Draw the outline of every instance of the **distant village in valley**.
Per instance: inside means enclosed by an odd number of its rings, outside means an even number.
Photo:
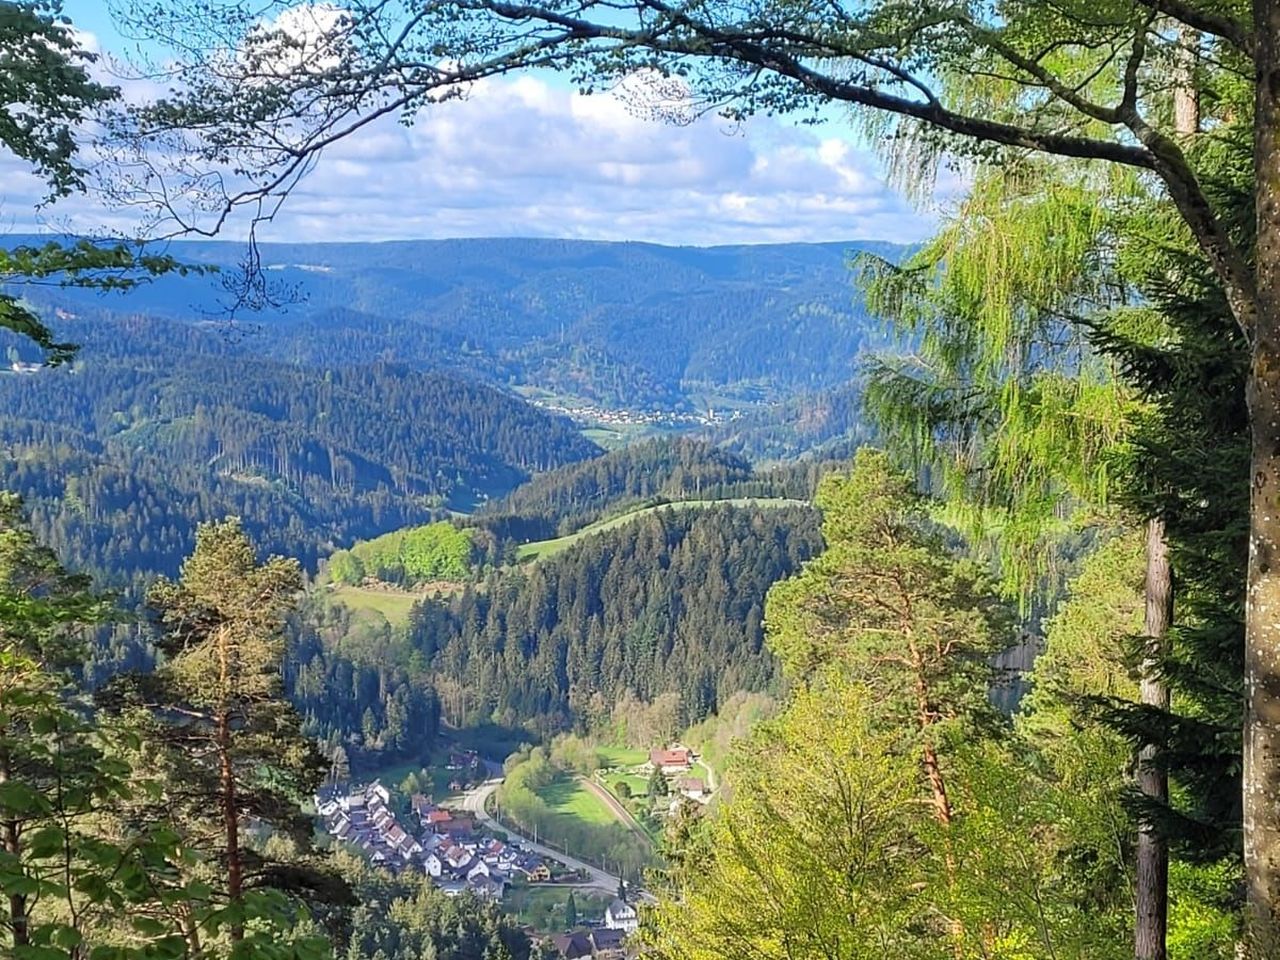
[[[569,404],[531,398],[533,404],[551,412],[566,416],[576,422],[588,425],[678,427],[706,426],[739,419],[742,415],[740,410],[734,409],[726,415],[710,408],[703,412],[690,413],[667,410],[635,410],[606,408],[591,404]]]
[[[591,887],[591,878],[553,857],[532,851],[530,842],[514,837],[484,814],[460,806],[456,799],[483,784],[488,772],[475,751],[459,751],[448,756],[450,802],[447,807],[421,791],[404,798],[377,779],[364,783],[329,782],[312,798],[323,829],[331,837],[361,853],[373,865],[397,874],[411,872],[426,876],[447,896],[467,893],[487,902],[501,903],[511,887],[533,885]],[[639,927],[639,913],[621,888],[598,919],[585,918],[580,927],[547,938],[566,960],[589,957],[612,959],[630,956],[625,939]],[[673,814],[683,805],[705,806],[714,792],[704,779],[688,775],[698,758],[690,748],[675,745],[650,751],[643,768],[664,779],[670,788],[668,810]]]

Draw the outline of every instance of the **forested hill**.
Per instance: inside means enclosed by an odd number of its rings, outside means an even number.
[[[389,364],[316,370],[250,356],[220,333],[161,319],[123,319],[97,314],[92,322],[62,319],[59,332],[83,344],[78,360],[66,367],[0,374],[0,440],[10,455],[0,460],[0,482],[25,496],[42,536],[72,563],[118,579],[140,571],[173,571],[189,549],[195,521],[235,513],[265,548],[298,557],[309,565],[335,545],[434,518],[446,507],[469,507],[482,497],[503,495],[538,471],[592,456],[599,451],[562,418],[551,416],[515,397],[456,374],[415,371]]]
[[[759,472],[746,459],[704,441],[679,436],[643,442],[537,475],[503,499],[488,502],[479,512],[475,520],[500,538],[524,542],[568,535],[602,518],[617,516],[641,506],[684,500],[715,500],[748,497],[809,499],[825,464],[813,463]]]
[[[604,724],[620,699],[650,704],[662,696],[673,700],[684,724],[702,719],[736,691],[770,689],[778,679],[776,662],[764,647],[762,621],[765,595],[770,585],[791,573],[821,548],[817,512],[809,507],[781,507],[765,510],[721,504],[698,510],[659,509],[591,537],[532,566],[511,568],[493,575],[481,588],[423,602],[413,612],[408,637],[417,657],[434,673],[441,709],[451,724],[494,722],[548,734],[573,726]]]
[[[852,282],[847,260],[860,249],[897,259],[903,248],[881,243],[790,244],[702,248],[539,239],[481,239],[349,244],[267,244],[260,251],[276,295],[299,295],[285,310],[248,318],[259,323],[252,348],[266,357],[329,368],[391,359],[416,368],[452,368],[613,407],[674,409],[699,405],[708,398],[775,399],[844,383],[853,374],[857,356],[879,340],[879,324],[867,317]],[[209,277],[166,278],[129,294],[132,311],[183,320],[220,316],[231,298],[223,288],[245,251],[235,243],[173,243],[169,251],[191,262],[221,265],[227,272]],[[102,308],[96,295],[73,291],[38,291],[32,295],[77,312]]]

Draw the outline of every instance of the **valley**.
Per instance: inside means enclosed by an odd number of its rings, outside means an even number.
[[[177,575],[197,521],[233,513],[262,550],[299,558],[310,582],[289,622],[283,681],[305,734],[319,745],[334,790],[384,789],[405,836],[418,836],[411,801],[420,791],[497,833],[517,831],[568,869],[587,869],[582,909],[626,879],[640,891],[668,820],[685,804],[703,805],[716,789],[708,767],[698,793],[651,774],[647,753],[708,722],[743,692],[766,697],[777,691],[778,672],[761,638],[766,590],[820,548],[810,497],[829,464],[821,459],[763,467],[702,438],[732,424],[759,421],[794,385],[752,378],[736,385],[725,367],[704,385],[655,363],[628,334],[593,340],[596,320],[580,319],[556,331],[560,343],[583,338],[566,367],[548,347],[524,293],[507,292],[512,327],[461,343],[453,320],[433,326],[419,313],[387,326],[327,302],[336,269],[306,273],[312,298],[260,326],[198,318],[195,306],[166,301],[165,281],[141,292],[127,315],[59,290],[59,330],[81,343],[73,364],[55,370],[27,366],[19,340],[9,346],[14,371],[0,376],[5,483],[23,495],[37,530],[71,562],[139,603],[156,575]],[[712,261],[743,305],[783,294],[769,277],[834,255],[833,250],[680,252],[602,248],[598,275],[567,267],[576,283],[609,284],[650,257],[655,311],[668,311],[688,286],[710,282]],[[145,618],[138,629],[104,629],[89,669],[97,678],[162,661]],[[511,282],[478,270],[447,282],[406,262],[385,294],[420,302],[419,284],[459,285],[453,295],[473,303],[470,286]],[[496,898],[517,915],[549,922],[567,909],[562,894],[517,884]],[[447,762],[450,749],[473,749],[512,770],[456,782]],[[399,839],[364,847],[336,834],[344,820],[330,819],[336,845],[381,868],[401,856]],[[561,755],[572,735],[588,736],[598,759],[576,765]],[[831,298],[820,270],[793,296]],[[436,347],[426,356],[414,331],[429,328]],[[217,260],[221,247],[192,247],[197,258]],[[369,354],[360,342],[376,335],[389,345]],[[704,387],[717,393],[720,413],[703,405]],[[769,338],[787,343],[771,308]],[[669,332],[682,338],[692,328],[685,316]],[[507,888],[488,880],[482,896]],[[545,760],[556,772],[532,773]]]
[[[741,3],[282,0],[0,0],[4,236],[0,259],[0,959],[37,960],[1272,960],[1280,957],[1280,42],[1280,0]]]

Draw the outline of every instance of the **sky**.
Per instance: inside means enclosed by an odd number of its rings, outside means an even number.
[[[685,127],[640,118],[611,93],[584,96],[550,78],[524,74],[479,83],[466,99],[433,104],[408,128],[389,118],[330,148],[261,238],[274,241],[373,240],[491,236],[539,236],[702,245],[708,244],[873,239],[910,243],[928,236],[935,222],[887,186],[874,157],[861,147],[837,111],[826,124],[811,127],[762,116],[738,125],[712,115]],[[31,216],[39,184],[18,174],[11,159],[0,164],[6,185],[0,225],[26,230],[40,222],[60,227],[128,229],[128,219],[79,198]],[[85,44],[112,56],[126,50],[100,0],[65,0],[64,11],[85,35]]]

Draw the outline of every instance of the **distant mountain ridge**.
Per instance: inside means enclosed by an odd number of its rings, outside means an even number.
[[[442,516],[446,508],[469,509],[479,500],[503,495],[535,473],[594,456],[601,452],[570,423],[493,386],[447,371],[418,371],[386,363],[321,370],[243,354],[223,338],[197,327],[157,318],[64,319],[61,329],[83,347],[68,367],[0,374],[0,484],[26,496],[42,534],[74,564],[114,577],[157,571],[171,573],[190,545],[193,522],[236,513],[266,548],[296,556],[309,566],[335,545]],[[16,345],[10,334],[0,346]]]
[[[708,403],[784,399],[798,392],[834,387],[850,379],[857,356],[884,341],[878,324],[866,315],[848,269],[849,256],[864,252],[896,260],[906,248],[878,241],[710,247],[669,247],[652,244],[530,239],[472,239],[370,243],[262,244],[264,275],[282,292],[295,291],[305,299],[279,312],[250,318],[246,345],[266,357],[323,367],[393,361],[417,368],[461,369],[492,380],[624,409],[687,409]],[[221,316],[226,295],[215,277],[164,278],[115,301],[82,291],[38,290],[31,297],[76,312],[112,309],[195,322]],[[240,244],[226,242],[184,242],[170,245],[169,251],[189,262],[219,266],[232,275],[245,250]]]

